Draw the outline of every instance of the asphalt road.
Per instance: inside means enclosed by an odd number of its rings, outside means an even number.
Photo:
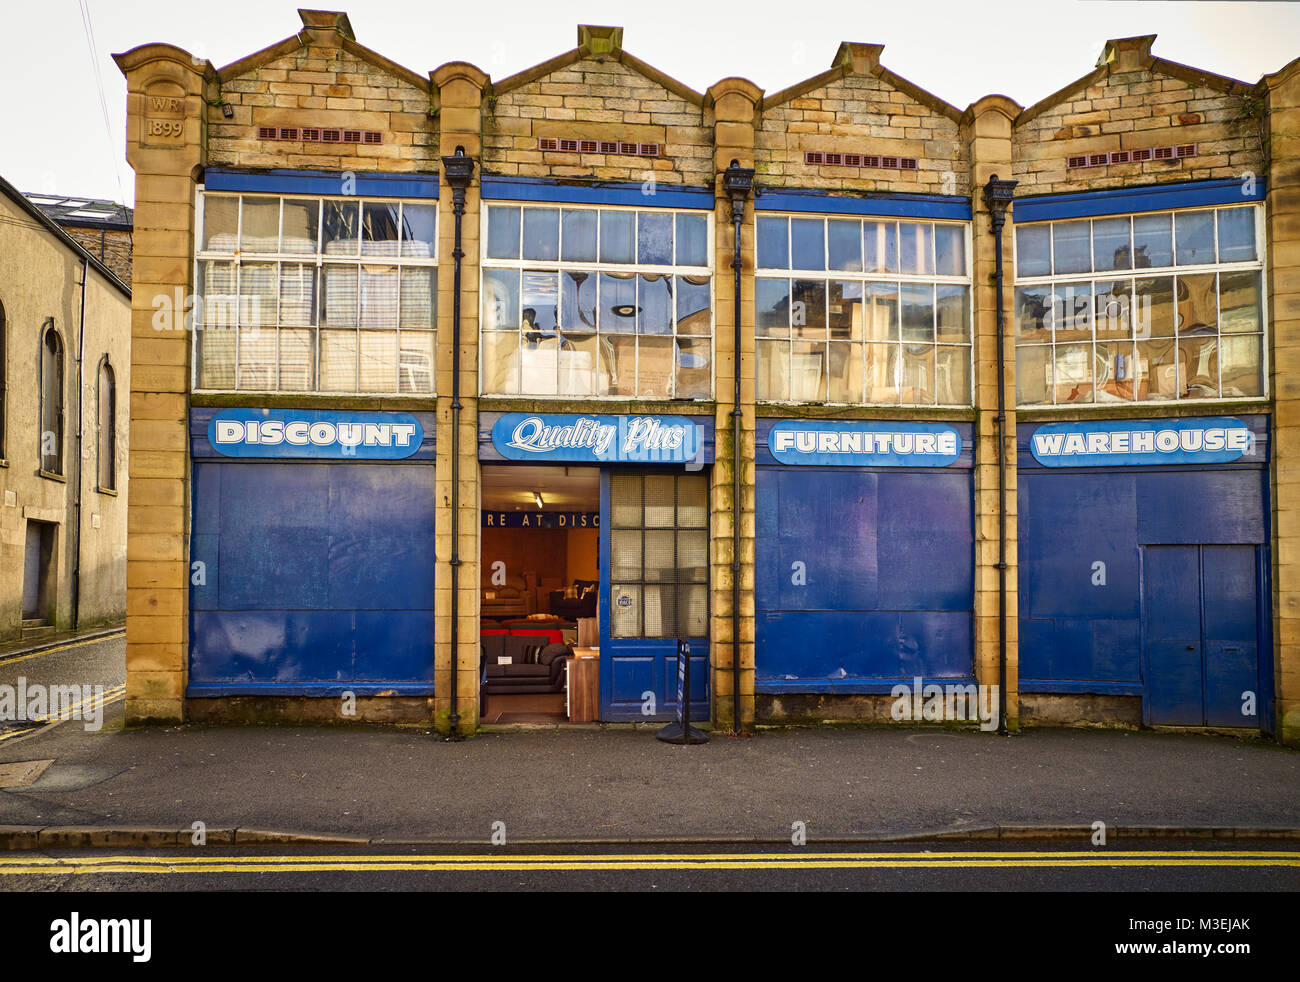
[[[1283,892],[1300,890],[1300,844],[1262,841],[1221,844],[1186,842],[1081,849],[1078,842],[1028,842],[1000,844],[975,841],[932,846],[885,844],[810,848],[738,845],[446,849],[426,847],[208,847],[203,849],[62,851],[0,854],[0,890],[17,892],[246,891],[715,891],[738,892],[767,891],[1121,891],[1126,893]]]
[[[75,726],[98,714],[101,727],[105,712],[122,701],[125,682],[125,639],[123,634],[105,639],[74,642],[27,654],[0,656],[0,684],[17,687],[22,679],[26,686],[80,686],[87,697],[77,709],[83,720],[70,720]],[[46,711],[46,720],[30,719],[0,720],[0,749],[6,742],[38,732],[53,722],[52,714]]]

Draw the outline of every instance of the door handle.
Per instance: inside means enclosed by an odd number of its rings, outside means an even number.
[[[1189,644],[1186,647],[1188,651],[1192,651],[1195,650],[1195,645]]]

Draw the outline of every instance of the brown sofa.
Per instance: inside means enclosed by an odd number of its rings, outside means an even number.
[[[481,584],[480,617],[494,619],[520,618],[536,612],[536,574],[529,572],[508,576],[506,584],[498,586],[492,584],[490,567],[484,567],[484,579]]]

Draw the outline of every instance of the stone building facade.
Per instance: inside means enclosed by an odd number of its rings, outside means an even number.
[[[1151,37],[1108,41],[1095,69],[1029,109],[999,95],[955,108],[882,65],[882,45],[843,43],[828,70],[777,94],[729,77],[698,93],[625,51],[621,28],[580,25],[575,48],[501,81],[458,61],[422,76],[357,43],[346,14],[304,10],[299,33],[221,69],[168,44],[146,44],[116,57],[129,85],[128,158],[137,173],[128,562],[128,716],[134,721],[240,717],[336,718],[349,694],[363,718],[425,720],[471,733],[480,722],[482,613],[497,597],[480,545],[489,474],[507,473],[529,432],[557,439],[532,464],[601,467],[600,719],[660,716],[675,702],[674,638],[686,635],[698,665],[691,696],[720,728],[786,721],[905,718],[933,687],[998,686],[999,723],[1071,721],[1247,729],[1300,740],[1291,416],[1290,331],[1297,316],[1300,174],[1295,167],[1300,61],[1249,84],[1154,57]],[[634,443],[642,425],[684,435],[689,458],[596,452],[600,426]],[[406,450],[343,443],[366,426],[413,427]],[[628,550],[671,528],[675,561]],[[1188,584],[1223,581],[1232,589],[1204,591],[1162,620]],[[665,527],[651,485],[679,502]],[[635,484],[640,518],[617,517]],[[296,424],[300,448],[278,449]]]
[[[0,271],[0,350],[4,372],[0,410],[0,557],[0,640],[39,638],[59,631],[121,622],[124,617],[128,504],[126,469],[130,393],[129,288],[92,254],[13,187],[0,178],[0,248],[7,259]]]

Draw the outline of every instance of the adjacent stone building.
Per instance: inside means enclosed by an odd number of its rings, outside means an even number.
[[[620,27],[579,26],[576,47],[504,80],[457,61],[422,76],[357,43],[346,14],[303,10],[300,32],[221,69],[168,44],[146,44],[116,57],[129,85],[128,158],[137,173],[132,360],[131,529],[128,542],[128,717],[134,721],[245,717],[413,719],[472,733],[486,693],[566,691],[547,668],[483,658],[498,615],[575,610],[597,584],[598,674],[569,665],[569,718],[578,678],[591,678],[601,720],[661,718],[679,706],[678,641],[690,643],[692,708],[721,728],[784,721],[929,718],[932,692],[980,699],[986,724],[1074,721],[1255,730],[1295,743],[1300,734],[1290,332],[1300,314],[1297,62],[1250,84],[1154,57],[1152,36],[1108,41],[1094,70],[1028,109],[1000,95],[955,108],[883,66],[881,44],[843,43],[826,72],[771,95],[738,77],[697,92],[625,51]],[[520,573],[485,551],[482,531],[535,501],[599,525],[596,577],[547,592],[538,561]]]
[[[133,213],[131,209],[110,200],[29,192],[28,198],[85,249],[106,266],[128,287],[131,282]]]
[[[130,390],[129,289],[111,270],[16,189],[0,178],[0,350],[4,374],[0,407],[0,557],[0,639],[32,638],[63,630],[121,622],[125,613],[127,515],[126,461]]]

